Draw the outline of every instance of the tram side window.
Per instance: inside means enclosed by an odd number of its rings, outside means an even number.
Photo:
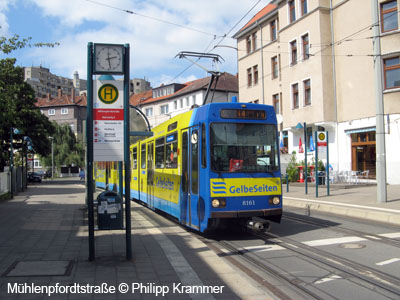
[[[165,167],[165,138],[163,137],[156,140],[155,159],[155,167],[156,169],[160,169]]]
[[[198,142],[196,137],[196,142],[193,142],[195,139],[192,138],[192,158],[191,170],[192,176],[191,174],[192,182],[191,188],[193,194],[197,194],[198,192],[198,179],[199,165],[198,161],[199,159],[199,155]],[[192,133],[192,137],[195,135],[198,136],[198,131],[193,129]]]
[[[206,154],[207,153],[206,150],[206,127],[204,123],[202,124],[201,141],[201,162],[202,168],[206,168],[207,167]]]
[[[137,147],[133,147],[132,150],[132,169],[137,169]]]
[[[141,147],[141,169],[145,169],[146,167],[146,144],[142,144]]]
[[[175,132],[176,133],[167,136],[166,153],[166,168],[177,168],[178,152],[178,148],[177,133]]]

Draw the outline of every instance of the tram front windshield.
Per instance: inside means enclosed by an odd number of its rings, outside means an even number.
[[[213,123],[211,126],[211,152],[212,170],[216,172],[270,172],[279,170],[278,159],[278,152],[276,134],[276,125],[268,124],[242,123]]]

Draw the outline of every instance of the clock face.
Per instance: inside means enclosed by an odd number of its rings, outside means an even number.
[[[106,45],[96,44],[95,47],[95,72],[100,73],[123,73],[123,46],[115,45]]]

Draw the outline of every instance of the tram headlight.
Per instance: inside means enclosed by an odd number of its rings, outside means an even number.
[[[213,199],[211,203],[213,208],[224,208],[226,205],[226,200],[224,199]]]
[[[280,198],[277,196],[275,196],[269,199],[269,203],[272,205],[276,205],[280,204]]]

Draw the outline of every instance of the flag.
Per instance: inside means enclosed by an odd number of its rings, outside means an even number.
[[[310,137],[310,147],[309,148],[312,153],[315,149],[315,148],[312,135]]]
[[[304,153],[304,148],[303,150],[302,141],[300,137],[299,142],[299,153]]]

